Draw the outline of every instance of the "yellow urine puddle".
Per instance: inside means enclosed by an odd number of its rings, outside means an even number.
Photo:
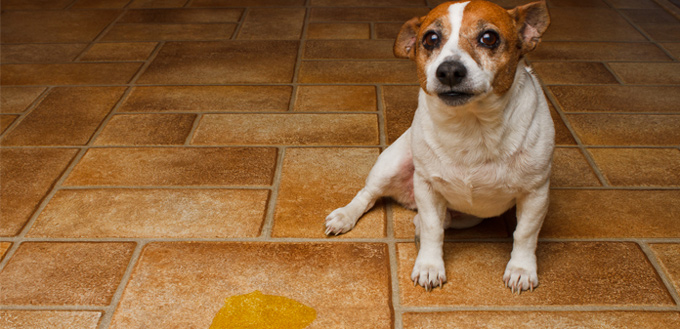
[[[312,308],[291,299],[279,296],[265,295],[259,291],[255,291],[249,294],[229,297],[225,300],[225,304],[218,312],[214,318],[209,329],[301,329],[306,327],[314,321],[316,317],[316,311]]]

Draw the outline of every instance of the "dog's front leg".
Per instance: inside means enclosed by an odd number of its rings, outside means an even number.
[[[411,277],[415,284],[421,284],[427,291],[437,286],[442,286],[446,279],[443,257],[443,248],[444,230],[443,223],[446,213],[447,205],[445,200],[417,171],[414,175],[414,191],[418,212],[416,219],[419,223],[420,246]]]
[[[511,254],[511,258],[506,267],[503,279],[506,286],[519,293],[524,290],[533,290],[538,284],[536,257],[535,253],[537,245],[538,235],[548,209],[549,197],[549,184],[547,181],[542,187],[532,192],[517,200],[517,226],[513,235],[513,248]]]

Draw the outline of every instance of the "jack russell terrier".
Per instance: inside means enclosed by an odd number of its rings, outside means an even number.
[[[419,211],[414,220],[419,250],[411,276],[412,281],[429,290],[446,282],[443,252],[444,229],[449,228],[464,228],[478,224],[482,219],[499,215],[516,205],[517,223],[511,256],[503,276],[504,285],[518,292],[535,288],[538,284],[535,250],[540,229],[548,208],[549,182],[554,145],[554,127],[546,100],[539,83],[522,58],[537,46],[550,21],[546,2],[535,2],[508,10],[489,2],[476,0],[443,3],[424,16],[411,19],[402,26],[394,45],[395,56],[415,60],[420,87],[418,105],[411,127],[381,154],[369,174],[364,188],[344,207],[334,210],[326,219],[326,234],[341,234],[350,231],[362,215],[371,208],[379,197],[389,196],[407,207]]]

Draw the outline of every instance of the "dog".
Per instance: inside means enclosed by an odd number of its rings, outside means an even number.
[[[508,10],[487,1],[472,0],[442,3],[425,16],[412,18],[402,26],[394,44],[394,56],[415,61],[420,88],[417,109],[409,129],[381,153],[367,178],[365,186],[347,205],[331,212],[325,220],[326,235],[338,235],[350,231],[362,215],[382,196],[391,197],[408,208],[418,210],[414,220],[419,250],[411,276],[412,281],[428,290],[444,284],[446,277],[443,255],[444,229],[449,228],[463,228],[475,225],[485,218],[497,216],[516,206],[517,224],[514,234],[511,256],[503,275],[503,283],[514,293],[533,289],[539,285],[535,252],[540,229],[548,209],[549,197],[549,182],[554,145],[554,127],[546,100],[539,82],[524,60],[524,55],[535,49],[550,23],[546,2],[534,2]]]

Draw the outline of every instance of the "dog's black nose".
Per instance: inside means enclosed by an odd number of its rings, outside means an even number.
[[[449,61],[441,63],[436,72],[436,76],[439,81],[444,85],[452,87],[458,84],[466,77],[467,73],[465,66],[461,63],[457,61]]]

